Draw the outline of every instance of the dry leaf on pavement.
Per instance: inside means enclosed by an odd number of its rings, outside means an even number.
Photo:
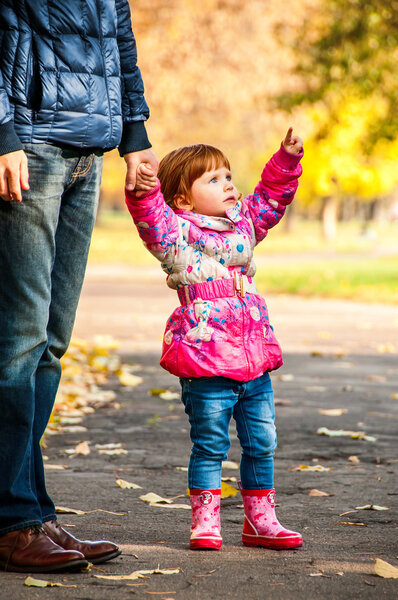
[[[375,442],[378,440],[375,437],[366,435],[364,431],[339,430],[331,430],[325,427],[320,427],[322,428],[318,428],[317,433],[319,435],[325,435],[329,437],[350,437],[354,439],[362,440],[371,442]]]
[[[151,492],[149,494],[143,495],[139,497],[142,501],[149,503],[161,503],[172,504],[173,501],[170,499],[163,498],[155,493]]]
[[[309,493],[310,496],[315,497],[327,497],[334,496],[334,494],[329,493],[321,491],[317,489],[311,489]]]
[[[356,455],[352,455],[348,457],[348,461],[353,463],[356,464],[360,464],[360,460]]]
[[[95,509],[87,511],[80,510],[62,506],[56,506],[56,513],[59,514],[68,514],[83,515],[97,512],[101,512],[117,516],[125,516],[126,514],[127,513],[122,513],[114,512],[103,509]]]
[[[112,576],[96,575],[94,573],[94,577],[100,578],[108,580],[118,581],[127,580],[135,580],[141,578],[148,578],[147,576],[152,574],[156,574],[169,575],[181,573],[180,569],[154,569],[152,570],[147,570],[135,571],[128,575],[110,575]]]
[[[382,559],[376,558],[375,561],[374,571],[376,575],[385,578],[391,578],[398,579],[398,568],[391,565]]]
[[[144,382],[143,378],[130,373],[129,372],[124,370],[120,370],[118,373],[119,381],[122,386],[129,387],[135,387]]]
[[[367,505],[355,507],[357,511],[358,510],[371,510],[380,511],[389,510],[389,507],[381,506],[370,504],[368,505]]]
[[[29,576],[25,578],[24,584],[25,586],[34,587],[38,587],[42,588],[49,587],[68,587],[68,588],[72,587],[74,588],[78,586],[74,585],[67,585],[59,583],[51,583],[53,582],[37,579]]]
[[[221,481],[221,498],[235,497],[237,495],[238,491],[237,489],[227,483],[223,481]]]
[[[113,449],[99,449],[98,452],[99,454],[104,455],[114,456],[119,455],[124,455],[128,454],[128,451],[126,449],[120,448],[117,448]]]
[[[152,507],[157,507],[171,509],[184,509],[191,510],[191,506],[186,504],[167,504],[156,502],[149,502],[149,506]]]
[[[240,465],[236,462],[230,461],[222,461],[222,468],[225,469],[239,469]]]
[[[340,416],[346,413],[347,413],[347,409],[341,408],[336,408],[334,409],[318,409],[318,413],[327,416]]]
[[[172,391],[167,390],[159,394],[160,399],[164,400],[165,401],[180,400],[181,396],[181,394],[176,392],[172,392]]]
[[[125,489],[142,489],[142,487],[134,483],[132,483],[122,479],[117,479],[115,482],[120,488]]]
[[[297,471],[318,472],[322,472],[331,471],[333,467],[325,467],[321,465],[310,465],[312,466],[305,465],[301,465],[299,466],[294,468],[293,470]]]
[[[294,375],[292,374],[280,374],[282,375],[278,375],[277,379],[280,381],[285,382],[289,382],[294,380]]]

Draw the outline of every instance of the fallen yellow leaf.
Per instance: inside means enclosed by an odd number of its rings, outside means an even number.
[[[142,489],[142,487],[134,483],[132,483],[122,479],[117,479],[115,482],[120,488],[125,489]]]
[[[223,481],[221,481],[221,498],[235,497],[237,495],[238,491],[237,489],[227,483]]]
[[[292,374],[282,374],[278,376],[278,380],[281,381],[285,382],[289,382],[294,380],[294,375]]]
[[[186,509],[191,510],[191,506],[186,504],[166,504],[158,502],[149,502],[149,506],[152,507],[157,507],[171,509]]]
[[[382,559],[376,558],[375,561],[375,565],[374,570],[375,574],[381,577],[386,578],[391,578],[398,579],[398,568],[391,565]]]
[[[299,466],[294,468],[295,471],[299,471],[318,472],[323,472],[330,471],[333,469],[330,467],[325,467],[321,465],[310,465],[312,466],[305,465],[301,465]]]
[[[95,509],[87,511],[80,510],[62,506],[56,506],[56,513],[59,514],[68,514],[83,515],[97,512],[101,512],[117,516],[125,516],[126,514],[127,513],[122,513],[114,512],[102,509]]]
[[[166,392],[168,390],[161,388],[152,388],[150,391],[150,395],[155,396],[159,396],[161,394]]]
[[[318,409],[318,413],[327,416],[340,416],[346,413],[347,413],[347,409],[341,408],[336,408],[334,409]]]
[[[144,382],[143,378],[122,370],[118,372],[118,374],[119,380],[122,386],[130,387],[134,387]]]
[[[356,464],[360,464],[360,459],[355,455],[350,455],[352,456],[348,457],[348,461],[353,463]]]
[[[33,578],[29,576],[24,580],[24,585],[31,587],[38,587],[42,588],[49,587],[74,587],[72,588],[78,587],[75,585],[67,585],[59,583],[53,583],[49,581],[42,580]]]
[[[128,575],[113,575],[109,576],[99,575],[94,575],[94,577],[100,578],[108,580],[118,581],[129,580],[135,580],[141,578],[147,578],[148,575],[155,574],[169,575],[176,574],[180,573],[180,569],[163,569],[165,570],[157,569],[147,570],[135,571]]]
[[[76,445],[76,446],[74,450],[76,455],[86,455],[90,454],[90,449],[87,441],[83,441]]]
[[[168,390],[159,394],[159,396],[162,400],[167,401],[178,400],[181,398],[181,394],[176,392],[168,391]]]
[[[313,497],[327,497],[334,496],[334,494],[332,494],[315,489],[311,489],[313,490],[310,490],[309,495]]]
[[[227,469],[239,469],[240,465],[238,463],[231,461],[222,461],[222,468]]]
[[[118,448],[114,449],[99,449],[98,452],[99,454],[104,455],[108,455],[112,456],[117,455],[124,455],[128,454],[128,451],[122,448]]]
[[[381,506],[370,504],[368,505],[367,505],[355,507],[357,511],[358,510],[371,510],[380,511],[389,510],[389,507]]]
[[[147,494],[139,497],[141,500],[148,503],[163,503],[172,504],[172,500],[164,498],[163,498],[155,493],[151,492]]]
[[[376,442],[378,439],[372,436],[366,435],[364,431],[339,430],[331,430],[325,427],[320,427],[322,428],[318,428],[317,433],[319,435],[325,435],[329,437],[344,437],[342,436],[350,437],[353,439],[357,439],[372,442]]]

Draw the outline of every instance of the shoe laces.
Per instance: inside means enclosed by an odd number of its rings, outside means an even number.
[[[32,534],[37,535],[45,532],[42,526],[43,525],[33,525],[25,529]]]

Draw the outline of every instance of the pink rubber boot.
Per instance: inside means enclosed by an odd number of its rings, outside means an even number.
[[[295,548],[302,546],[302,537],[299,533],[285,529],[279,522],[275,514],[275,490],[247,490],[241,489],[244,505],[245,518],[242,536],[242,541],[245,546],[260,546],[271,549],[279,550]]]
[[[222,539],[220,533],[220,511],[221,489],[206,490],[200,489],[190,489],[190,496],[192,512],[192,522],[190,544],[191,550],[219,550],[222,545]]]

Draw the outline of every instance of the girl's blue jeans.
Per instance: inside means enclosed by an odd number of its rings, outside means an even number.
[[[98,200],[102,161],[102,157],[46,144],[25,144],[28,160],[30,191],[23,191],[23,203],[0,201],[0,491],[0,534],[55,518],[54,504],[46,491],[40,441],[51,413],[61,374],[60,359],[69,343],[79,296],[82,284]]]
[[[184,378],[180,380],[182,388],[182,399],[191,427],[190,435],[193,443],[188,470],[188,486],[193,489],[219,489],[221,485],[221,475],[222,461],[226,459],[230,447],[229,426],[232,415],[235,421],[237,433],[242,449],[240,468],[241,483],[244,489],[273,489],[273,458],[277,440],[274,422],[275,417],[273,391],[269,374],[265,373],[259,378],[245,382],[241,382],[224,377]]]

